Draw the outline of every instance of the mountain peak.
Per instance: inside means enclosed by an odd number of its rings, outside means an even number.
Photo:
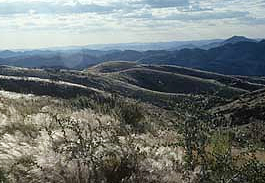
[[[230,38],[228,39],[249,39],[247,37],[243,36],[235,36],[237,35],[233,36]]]
[[[9,50],[3,50],[0,52],[5,53],[15,53],[13,51]]]
[[[224,41],[223,44],[234,44],[240,42],[256,42],[256,40],[247,38],[248,37],[240,36],[234,36]]]

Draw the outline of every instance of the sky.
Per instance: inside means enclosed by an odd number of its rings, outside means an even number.
[[[221,38],[227,38],[235,35],[239,35],[254,38],[264,38],[265,28],[265,0],[0,0],[0,49],[15,49],[38,48],[61,46],[67,46],[112,43],[147,42],[198,40]]]

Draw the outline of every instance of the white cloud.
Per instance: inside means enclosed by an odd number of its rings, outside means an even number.
[[[225,37],[235,34],[240,34],[258,37],[263,36],[265,31],[265,0],[179,0],[152,1],[150,0],[26,0],[0,0],[0,47],[10,47],[20,45],[30,45],[35,46],[46,45],[47,40],[50,40],[50,44],[82,44],[89,43],[118,42],[141,41],[157,41],[181,39],[199,39]],[[36,40],[40,35],[45,36],[46,40],[40,39]],[[52,38],[58,37],[56,39],[47,39],[48,35]],[[15,41],[21,44],[14,44]],[[24,42],[27,37],[27,43]],[[9,39],[14,41],[8,41]]]

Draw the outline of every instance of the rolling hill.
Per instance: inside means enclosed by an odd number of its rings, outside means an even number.
[[[152,90],[156,91],[169,93],[200,94],[208,94],[206,93],[212,94],[215,92],[221,92],[216,95],[223,95],[226,91],[223,90],[229,90],[230,95],[232,92],[238,93],[242,92],[243,93],[247,91],[234,88],[227,87],[219,83],[212,80],[201,79],[201,78],[178,74],[162,71],[158,71],[149,69],[141,68],[136,69],[127,69],[129,70],[119,72],[117,75],[113,75],[112,77],[129,83],[135,85]]]
[[[81,71],[73,71],[53,69],[28,69],[4,66],[0,68],[1,79],[0,88],[10,91],[36,94],[41,95],[46,95],[67,98],[72,98],[81,95],[89,96],[98,95],[108,95],[111,93],[115,93],[122,96],[132,98],[153,104],[162,107],[169,107],[169,100],[172,106],[178,101],[187,100],[194,100],[197,96],[204,95],[214,95],[225,98],[224,100],[233,98],[243,93],[249,92],[250,91],[239,87],[237,88],[213,79],[208,79],[186,75],[179,73],[168,72],[156,69],[147,68],[147,66],[129,62],[106,62],[92,67],[87,70]],[[253,86],[257,87],[254,83]],[[175,99],[170,101],[169,99]]]
[[[5,66],[0,66],[0,89],[13,92],[48,96],[70,100],[80,96],[84,96],[96,100],[105,101],[110,95],[115,95],[139,101],[162,109],[171,110],[176,108],[179,104],[186,103],[192,103],[199,106],[203,105],[205,98],[209,98],[209,109],[213,108],[214,113],[225,115],[232,119],[233,123],[239,125],[249,124],[253,119],[262,120],[264,116],[264,78],[260,77],[233,76],[225,75],[172,65],[154,65],[138,64],[137,62],[119,61],[112,61],[99,64],[82,71],[58,69],[33,69]]]
[[[222,175],[240,175],[240,181],[253,174],[261,179],[264,177],[265,157],[264,145],[265,139],[264,111],[265,107],[263,77],[230,76],[183,67],[171,65],[142,64],[130,61],[113,61],[98,64],[82,70],[73,70],[57,68],[25,68],[10,66],[0,66],[0,180],[15,182],[70,182],[87,182],[86,178],[90,176],[91,182],[122,182],[126,179],[132,182],[181,182],[185,171],[187,153],[190,142],[193,147],[192,158],[198,158],[197,154],[202,153],[207,163],[207,171],[211,173],[220,167]],[[233,167],[234,174],[223,172],[223,167]],[[196,170],[188,170],[192,178],[197,175]],[[233,159],[232,166],[228,165],[224,159]],[[201,159],[196,159],[196,167],[201,167]],[[211,176],[219,178],[214,172]]]
[[[188,93],[195,92],[196,85],[202,84],[201,87],[197,86],[202,93],[204,84],[208,89],[212,87],[217,91],[217,88],[224,86],[231,88],[248,91],[253,91],[264,88],[265,84],[257,83],[262,79],[247,77],[231,76],[225,75],[193,69],[182,67],[170,65],[157,65],[137,64],[136,62],[116,61],[111,62],[106,62],[89,68],[90,72],[106,75],[135,85],[139,85],[142,87],[146,87],[154,90],[155,86],[157,90],[164,90],[174,92],[172,88],[176,87],[175,92],[179,90],[185,90],[185,83],[190,90]],[[170,82],[170,84],[166,84]]]

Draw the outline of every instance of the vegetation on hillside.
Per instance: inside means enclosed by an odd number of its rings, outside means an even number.
[[[39,182],[80,183],[104,182],[109,183],[157,182],[166,183],[253,183],[263,183],[265,179],[265,123],[264,119],[265,93],[264,89],[253,91],[255,87],[263,87],[257,83],[244,83],[252,88],[242,90],[240,83],[240,78],[196,71],[189,75],[183,72],[188,70],[166,66],[153,66],[154,70],[141,69],[152,66],[130,65],[118,62],[125,65],[113,70],[112,63],[105,64],[102,72],[102,65],[83,71],[73,71],[50,69],[24,69],[5,67],[0,68],[1,75],[0,82],[0,182],[9,183]],[[191,85],[196,84],[198,91],[191,87],[189,91],[181,93],[179,89],[174,93],[167,93],[178,88],[176,83],[181,81],[186,89]],[[164,82],[174,82],[162,89],[154,83],[154,78]],[[150,72],[157,77],[146,78]],[[164,73],[163,69],[171,69],[170,73]],[[232,82],[238,83],[232,89]],[[135,74],[135,67],[140,71]],[[125,80],[124,75],[130,80]],[[177,76],[182,75],[182,80]]]

